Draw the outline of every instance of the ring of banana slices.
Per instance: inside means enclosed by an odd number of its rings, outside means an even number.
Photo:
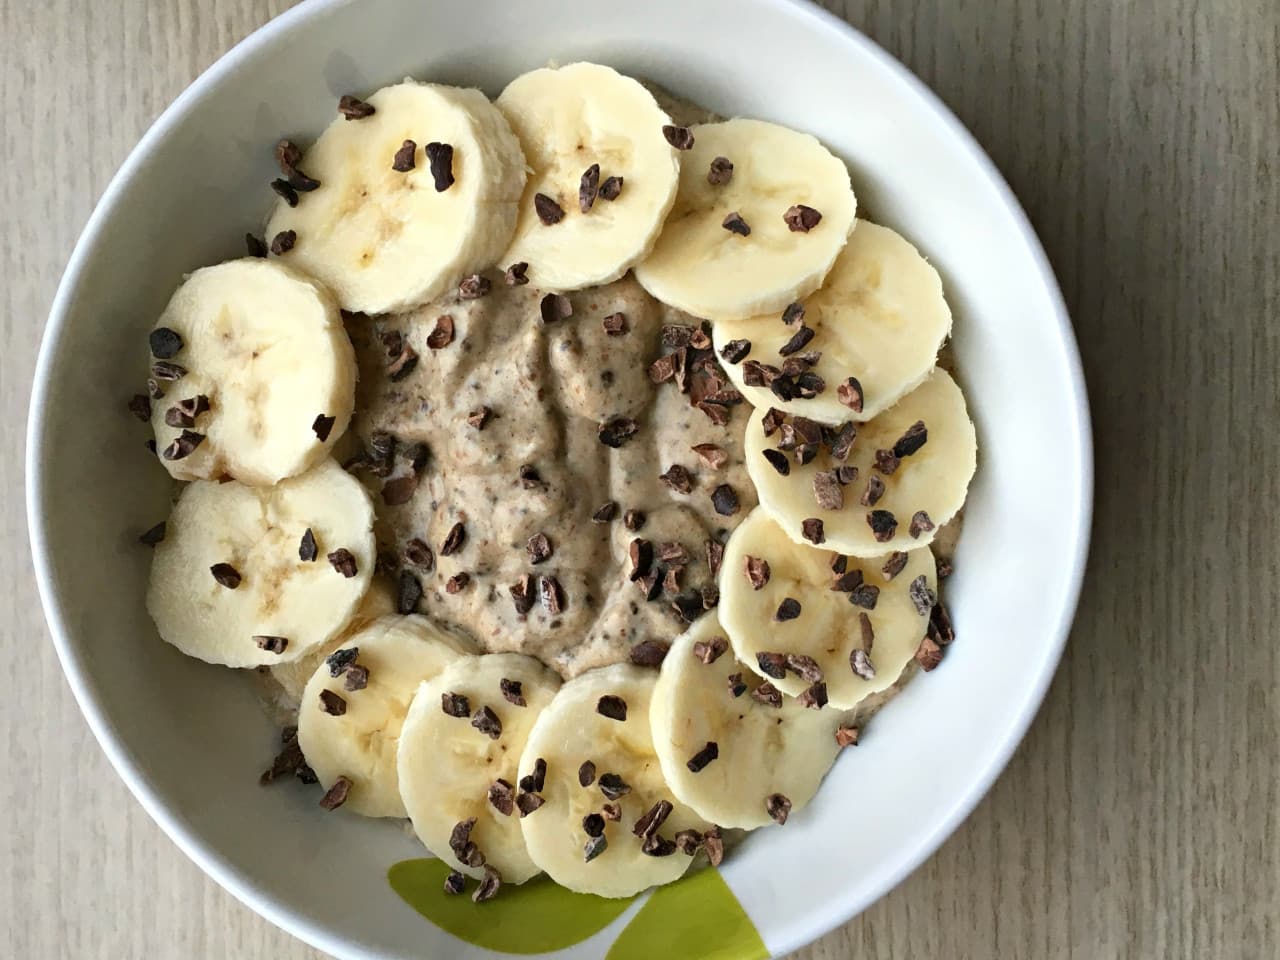
[[[977,438],[960,387],[938,361],[953,324],[940,275],[910,242],[889,228],[860,219],[846,164],[810,135],[745,117],[680,127],[647,86],[604,65],[574,62],[517,76],[494,102],[479,91],[407,80],[339,103],[339,115],[305,150],[285,139],[276,146],[276,205],[248,257],[198,269],[182,282],[149,336],[147,387],[129,406],[153,431],[152,452],[182,487],[167,520],[142,537],[154,550],[146,602],[162,640],[218,666],[271,668],[298,716],[264,782],[288,773],[321,785],[323,809],[409,820],[423,845],[452,868],[445,889],[481,901],[541,874],[575,891],[620,898],[678,879],[700,858],[717,866],[728,829],[756,830],[799,816],[844,748],[856,744],[865,714],[914,671],[936,667],[954,634],[938,593],[949,564],[934,556],[942,529],[960,514],[977,462]],[[419,308],[456,289],[460,298],[484,296],[490,270],[543,290],[542,322],[569,322],[573,307],[562,292],[590,290],[631,272],[652,298],[705,322],[700,333],[725,403],[751,406],[741,447],[759,503],[706,551],[714,582],[678,637],[645,637],[626,662],[595,668],[568,679],[524,653],[497,653],[422,609],[419,581],[386,577],[375,538],[380,506],[334,457],[354,416],[358,365],[347,325]],[[443,316],[425,341],[432,350],[454,337]],[[688,469],[671,466],[663,481],[691,490]],[[714,468],[725,452],[706,442],[693,449]],[[625,316],[603,317],[609,336],[626,335]],[[545,536],[528,546],[535,563],[552,549]],[[402,346],[396,363],[411,369],[417,355]]]

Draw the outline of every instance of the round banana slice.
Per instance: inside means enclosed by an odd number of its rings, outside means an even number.
[[[270,487],[250,487],[237,482],[196,481],[184,488],[165,525],[165,538],[155,546],[146,603],[161,637],[189,656],[232,667],[247,667],[296,660],[340,633],[352,618],[368,588],[375,564],[374,511],[364,487],[330,458],[304,474]]]
[[[227,474],[243,483],[266,486],[302,473],[325,457],[347,428],[353,410],[357,365],[336,301],[321,285],[278,263],[248,257],[197,270],[177,289],[151,335],[151,420],[161,464],[178,480],[219,479]]]
[[[651,702],[650,715],[654,745],[667,783],[678,798],[704,818],[722,826],[751,829],[773,823],[767,798],[778,795],[786,797],[793,812],[804,806],[816,792],[840,749],[835,736],[843,718],[835,708],[811,708],[771,687],[735,659],[717,616],[708,612],[674,642],[664,660]],[[709,743],[715,745],[715,759],[704,763]]]
[[[492,266],[510,241],[525,180],[525,163],[519,144],[503,117],[480,91],[409,81],[380,89],[366,100],[375,112],[362,119],[336,118],[295,166],[319,187],[296,195],[296,207],[281,198],[266,229],[269,240],[293,230],[292,245],[281,255],[329,285],[345,310],[369,313],[404,311],[432,300],[466,276]]]
[[[952,319],[937,271],[899,233],[866,221],[860,220],[821,288],[803,303],[803,315],[787,324],[778,313],[737,320],[722,320],[715,325],[714,340],[726,372],[751,403],[834,424],[872,419],[918,385],[934,367],[940,346],[950,332]]]
[[[458,871],[477,878],[484,877],[484,866],[498,870],[504,883],[521,884],[541,872],[528,855],[520,824],[524,799],[519,785],[518,764],[532,725],[560,688],[560,677],[533,658],[509,652],[459,660],[418,689],[398,742],[399,791],[419,839],[432,853]],[[474,819],[465,841],[458,843],[455,834],[458,824]]]
[[[520,820],[530,858],[556,882],[574,891],[615,898],[631,896],[647,888],[677,880],[690,865],[697,841],[708,825],[673,796],[662,774],[652,741],[649,710],[657,673],[625,663],[586,672],[565,684],[536,721],[521,759],[519,773],[543,781],[537,793],[545,802]]]
[[[856,436],[845,460],[833,457],[833,450],[848,446],[848,426],[842,439],[805,417],[777,418],[757,408],[748,423],[745,440],[746,464],[762,507],[796,543],[821,544],[827,549],[863,558],[930,545],[938,530],[962,508],[976,465],[976,435],[961,390],[945,371],[937,367],[920,386],[872,420],[856,426]]]
[[[821,285],[854,226],[856,203],[846,166],[813,137],[764,121],[736,119],[691,127],[692,146],[681,158],[680,184],[676,200],[652,253],[635,267],[638,280],[656,299],[692,314],[716,320],[775,312],[815,291]]]
[[[347,779],[343,808],[368,817],[407,817],[398,784],[397,748],[410,704],[421,684],[477,649],[470,641],[447,631],[420,615],[383,616],[352,636],[322,662],[305,686],[298,713],[298,738],[304,756],[327,791],[343,777]]]
[[[528,262],[530,280],[543,289],[574,290],[612,282],[650,252],[675,199],[679,176],[677,152],[662,133],[672,121],[642,84],[603,65],[577,62],[563,67],[536,69],[511,81],[496,102],[518,137],[532,171],[526,184],[514,239],[502,262]]]
[[[804,697],[816,681],[824,684],[830,709],[849,710],[867,696],[890,687],[915,654],[926,632],[937,589],[936,568],[932,552],[926,548],[870,559],[847,558],[793,542],[759,507],[734,532],[727,543],[720,579],[720,616],[738,659],[787,695]]]

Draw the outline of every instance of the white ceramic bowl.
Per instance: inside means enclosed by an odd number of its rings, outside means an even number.
[[[1040,703],[1063,648],[1080,585],[1090,520],[1091,454],[1085,391],[1068,317],[1040,246],[1010,191],[969,134],[918,81],[867,39],[813,6],[789,0],[619,0],[586,9],[575,0],[366,0],[311,0],[264,27],[215,64],[164,113],[115,176],[74,251],[54,304],[36,372],[28,449],[29,518],[35,563],[46,613],[68,680],[96,736],[136,796],[173,840],[223,886],[262,915],[319,948],[342,957],[494,957],[429,925],[388,889],[385,872],[392,862],[422,854],[415,841],[393,825],[322,814],[312,794],[290,785],[264,791],[256,782],[275,734],[240,676],[187,659],[158,640],[142,604],[150,556],[135,537],[165,515],[170,486],[142,449],[138,425],[119,411],[137,385],[145,333],[184,272],[242,252],[242,234],[261,224],[272,167],[271,146],[281,134],[311,137],[329,121],[338,94],[367,91],[407,75],[499,90],[510,77],[550,60],[595,59],[648,78],[724,114],[762,117],[812,132],[848,161],[861,202],[920,246],[940,269],[955,316],[955,347],[982,449],[949,595],[959,638],[939,670],[914,682],[877,719],[863,745],[844,754],[811,807],[784,828],[758,831],[725,863],[721,874],[774,955],[789,951],[847,920],[890,889],[930,854],[973,808],[1010,757]],[[601,957],[634,907],[609,929],[557,957]]]

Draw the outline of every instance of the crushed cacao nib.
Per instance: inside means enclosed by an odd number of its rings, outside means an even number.
[[[373,115],[377,110],[374,106],[352,95],[344,95],[339,98],[338,111],[348,121],[363,119]]]
[[[726,426],[730,418],[730,413],[725,405],[707,400],[705,400],[694,405],[704,414],[717,426]]]
[[[278,636],[262,635],[253,636],[254,641],[259,648],[267,652],[279,655],[283,653],[287,648],[289,642],[287,638]]]
[[[901,459],[911,456],[920,450],[927,443],[928,433],[924,421],[917,421],[896,441],[892,451],[895,457]]]
[[[146,394],[135,394],[130,400],[128,404],[128,410],[138,419],[143,422],[150,422],[152,411],[150,399]]]
[[[822,215],[817,209],[801,204],[797,204],[789,208],[784,214],[784,220],[792,232],[808,232],[815,227],[821,221]]]
[[[825,542],[825,533],[823,521],[819,518],[807,518],[802,521],[802,536],[807,540],[815,545],[819,545]]]
[[[933,639],[927,635],[922,639],[914,657],[923,671],[929,672],[936,668],[940,663],[943,656],[943,648]]]
[[[430,457],[430,450],[426,443],[418,441],[400,448],[399,452],[401,457],[409,462],[412,470],[416,473],[420,473],[426,465]]]
[[[533,577],[529,574],[525,574],[507,588],[512,599],[515,611],[518,617],[523,618],[530,611],[535,600],[535,590]]]
[[[765,802],[767,814],[779,825],[785,824],[787,820],[792,807],[791,801],[784,795],[776,793],[767,797]]]
[[[707,178],[708,183],[714,186],[723,186],[728,184],[732,178],[734,167],[733,163],[727,158],[722,156],[717,156],[710,163]]]
[[[469,698],[465,695],[452,692],[446,692],[441,695],[442,712],[449,716],[456,718],[467,718],[470,714]]]
[[[849,602],[853,605],[868,610],[873,610],[877,606],[880,588],[872,584],[862,583],[849,592]]]
[[[489,802],[502,816],[509,816],[514,812],[515,796],[515,789],[511,783],[503,779],[498,779],[489,786],[487,796]]]
[[[437,192],[443,192],[449,189],[455,181],[453,173],[453,157],[454,151],[451,144],[438,142],[429,142],[426,146],[424,151],[427,158],[434,187]]]
[[[534,565],[542,563],[551,558],[553,554],[553,547],[549,538],[543,533],[539,532],[527,540],[526,548],[530,563]]]
[[[466,539],[466,530],[463,522],[455,522],[446,536],[439,549],[439,555],[448,557],[457,554],[462,548]]]
[[[414,474],[408,474],[388,481],[382,486],[381,495],[384,503],[389,506],[399,506],[410,502],[418,486],[418,477]]]
[[[625,335],[628,330],[628,324],[625,314],[619,312],[605,316],[602,321],[602,326],[607,335],[615,337]]]
[[[616,200],[621,194],[624,184],[624,178],[621,176],[608,176],[600,185],[598,196],[600,199],[611,202]]]
[[[880,510],[872,510],[867,515],[867,521],[877,541],[883,543],[893,539],[896,533],[897,523],[895,516],[890,511]]]
[[[471,725],[476,729],[493,740],[499,739],[502,733],[502,725],[500,720],[491,708],[486,705],[478,709],[471,718]]]
[[[579,207],[581,212],[585,214],[590,212],[598,195],[600,183],[600,168],[598,163],[594,163],[585,170],[580,179],[579,194]]]
[[[838,480],[834,471],[818,471],[813,478],[813,489],[816,502],[821,509],[828,510],[842,510],[844,500],[842,487]]]
[[[427,573],[433,571],[435,563],[434,553],[429,545],[419,538],[413,538],[405,543],[403,550],[403,557],[405,562]]]
[[[619,448],[638,431],[638,424],[635,420],[624,417],[614,417],[599,426],[598,431],[600,442],[614,449]]]
[[[453,895],[461,895],[465,890],[466,877],[463,874],[456,871],[450,871],[444,882],[444,890],[446,894]]]
[[[862,679],[867,680],[875,679],[876,673],[874,665],[867,651],[859,647],[852,650],[850,656],[850,666],[853,673]]]
[[[771,437],[782,425],[785,421],[785,414],[781,411],[775,408],[770,407],[766,412],[762,420],[762,428],[765,438]]]
[[[785,658],[786,662],[786,668],[808,683],[814,683],[822,681],[825,677],[822,668],[812,657],[801,654],[787,654]]]
[[[354,692],[367,688],[369,676],[369,671],[366,666],[359,664],[355,664],[348,669],[344,678],[344,689],[350,692]]]
[[[298,192],[294,188],[287,180],[278,178],[271,180],[270,185],[271,189],[292,208],[296,207],[299,202]]]
[[[149,332],[149,345],[152,355],[160,360],[170,360],[183,348],[184,342],[180,334],[171,328],[159,327]]]
[[[596,858],[606,850],[608,845],[608,839],[602,834],[598,836],[589,836],[584,845],[583,852],[583,856],[584,862],[590,862]]]
[[[860,499],[860,503],[865,506],[874,506],[883,497],[885,490],[885,486],[883,481],[877,476],[873,475],[868,475],[867,485]]]
[[[855,412],[863,412],[864,394],[859,380],[855,377],[850,377],[837,386],[837,398],[840,403]]]
[[[391,167],[394,171],[402,173],[412,171],[416,166],[416,156],[417,145],[415,141],[406,138],[394,154]]]
[[[686,495],[691,493],[693,484],[692,477],[687,468],[679,464],[674,464],[664,473],[659,475],[659,480],[670,489],[675,492]]]
[[[886,580],[892,581],[905,567],[909,559],[906,552],[899,551],[891,554],[882,567],[882,573]]]
[[[864,612],[859,612],[858,617],[862,648],[865,651],[870,652],[874,645],[874,629],[868,614]]]
[[[294,248],[297,238],[296,231],[292,230],[287,230],[277,233],[272,239],[270,245],[270,252],[276,256],[280,256]]]
[[[613,720],[623,722],[627,720],[627,704],[623,698],[613,695],[606,695],[599,698],[596,710],[598,714]]]
[[[945,580],[951,576],[953,572],[953,564],[951,560],[947,558],[939,558],[937,561],[937,579],[941,581]]]
[[[596,509],[592,515],[592,522],[600,524],[605,524],[610,522],[616,517],[618,510],[618,504],[614,501],[608,501]]]
[[[735,339],[727,342],[721,350],[721,355],[729,364],[737,364],[746,358],[751,351],[752,345],[750,341],[745,339]]]
[[[637,666],[648,667],[659,667],[669,651],[671,645],[659,640],[649,639],[636,644],[631,647],[629,654],[630,661]]]
[[[689,562],[688,550],[681,543],[673,541],[665,541],[659,545],[657,552],[657,558],[666,563],[685,565]]]
[[[538,580],[538,588],[539,598],[544,610],[553,617],[562,613],[566,605],[565,595],[562,587],[557,578],[553,576],[540,576]]]
[[[609,800],[618,800],[631,792],[631,788],[617,773],[606,773],[601,775],[598,782],[602,794]]]
[[[761,452],[764,457],[776,471],[780,476],[788,476],[790,471],[790,461],[783,452],[770,448],[766,448]]]
[[[928,635],[940,646],[944,647],[950,645],[955,638],[954,628],[948,611],[944,604],[939,601],[933,607],[930,614],[930,622],[928,628]]]
[[[702,845],[712,866],[719,866],[723,860],[724,851],[722,834],[719,826],[713,826],[704,833],[702,839]]]
[[[718,606],[720,598],[720,593],[718,587],[713,584],[706,584],[700,589],[700,594],[704,610],[709,610]]]
[[[316,417],[312,425],[312,429],[318,441],[322,443],[327,441],[336,422],[336,417],[321,414]]]
[[[655,359],[648,368],[648,375],[651,382],[655,384],[670,382],[675,376],[676,354],[666,354]]]
[[[547,226],[559,223],[564,218],[564,209],[551,197],[542,193],[535,193],[534,204],[535,211],[540,221]]]
[[[397,609],[400,614],[408,614],[416,612],[423,593],[422,587],[418,577],[408,570],[402,570],[398,576]]]
[[[662,591],[662,576],[661,571],[655,568],[634,581],[641,594],[646,601],[656,600]]]
[[[747,556],[744,563],[745,573],[754,590],[760,590],[768,583],[770,576],[770,568],[768,562],[761,558]]]
[[[860,727],[849,725],[842,725],[836,729],[834,736],[837,745],[841,748],[857,745],[860,737]]]
[[[703,614],[704,610],[700,594],[681,594],[673,599],[670,606],[673,612],[685,623],[692,623]]]
[[[783,653],[762,652],[757,654],[757,662],[761,671],[767,676],[773,679],[783,679],[786,674],[786,657]]]
[[[706,562],[712,576],[715,577],[718,573],[723,562],[724,550],[724,546],[720,541],[713,539],[709,539],[704,542],[704,546]]]
[[[331,811],[341,806],[347,799],[353,782],[345,776],[339,776],[326,792],[319,802],[320,808]]]
[[[812,399],[824,392],[826,387],[825,380],[817,374],[812,372],[802,372],[795,377],[795,392],[797,397],[801,399]]]
[[[656,833],[663,825],[673,810],[673,804],[666,800],[659,800],[644,814],[638,818],[632,829],[633,834],[638,837],[649,837]]]
[[[856,426],[851,422],[845,422],[833,431],[830,440],[831,459],[842,462],[848,459],[857,436]]]
[[[502,879],[500,872],[487,863],[484,867],[484,874],[477,888],[473,893],[472,898],[473,902],[478,904],[493,899],[501,889]]]
[[[383,478],[390,476],[394,469],[394,463],[397,441],[394,435],[386,431],[375,431],[370,435],[368,460],[370,470],[375,476]]]
[[[298,551],[299,559],[304,562],[311,562],[316,560],[318,556],[318,546],[312,528],[308,527],[301,538]]]
[[[791,597],[787,597],[782,600],[774,614],[775,621],[783,622],[795,619],[800,616],[802,610],[801,605],[798,601]]]
[[[547,770],[546,760],[540,757],[535,759],[532,772],[519,779],[520,790],[531,793],[539,793],[544,789]]]
[[[742,366],[744,384],[749,387],[769,387],[781,373],[778,368],[752,360],[746,360]]]
[[[769,681],[765,681],[758,685],[752,692],[752,698],[763,705],[775,708],[781,708],[783,701],[783,697],[780,690]]]
[[[692,649],[693,655],[705,664],[713,663],[728,650],[728,644],[724,637],[714,637],[707,641],[700,640],[695,642]]]
[[[729,693],[734,698],[739,698],[748,691],[748,685],[743,681],[743,676],[741,672],[736,672],[726,677],[726,682]]]
[[[482,406],[470,411],[466,419],[469,425],[478,430],[483,430],[493,417],[493,411],[488,406]]]
[[[687,127],[667,124],[662,127],[663,134],[668,143],[677,150],[685,151],[691,149],[694,144],[694,136]]]
[[[147,386],[148,394],[151,400],[159,400],[164,398],[166,394],[160,387],[158,381],[154,378],[149,377],[147,380]]]
[[[837,592],[843,592],[848,593],[855,589],[863,583],[863,572],[859,569],[855,568],[836,575],[832,583],[831,590]]]
[[[641,845],[641,851],[646,855],[656,857],[664,857],[672,854],[677,850],[674,842],[655,833],[644,838]]]
[[[470,583],[471,577],[466,571],[455,574],[446,581],[445,588],[447,594],[455,595],[465,590]]]
[[[471,867],[479,867],[484,864],[485,858],[476,845],[469,837],[478,819],[473,817],[457,822],[452,829],[449,840],[449,847],[459,861]]]
[[[209,410],[209,402],[207,396],[202,395],[181,400],[165,412],[165,423],[172,427],[193,427],[197,417]]]
[[[702,463],[710,469],[715,470],[723,468],[728,460],[728,454],[723,448],[711,443],[702,443],[690,447],[698,456]]]
[[[736,210],[726,216],[721,224],[723,228],[737,235],[744,237],[749,236],[751,232],[751,228]]]
[[[563,294],[547,293],[540,300],[540,315],[543,323],[552,323],[567,319],[573,315],[573,307],[569,297]]]
[[[183,459],[190,455],[195,449],[201,445],[206,438],[204,434],[184,429],[181,434],[170,443],[162,452],[164,459],[174,461]]]
[[[210,571],[215,581],[220,585],[228,589],[236,590],[242,581],[241,573],[230,563],[221,562],[211,565]]]
[[[931,532],[935,529],[935,525],[932,521],[927,512],[922,510],[915,513],[912,517],[909,526],[909,534],[913,539],[917,539],[924,533]]]
[[[842,465],[835,468],[835,474],[838,481],[842,486],[847,486],[855,482],[858,478],[859,472],[857,466],[847,465]]]
[[[428,336],[426,341],[429,349],[435,350],[443,349],[453,342],[455,334],[454,319],[448,314],[437,317],[434,328]]]
[[[479,274],[473,274],[460,281],[458,288],[458,297],[463,300],[471,300],[478,299],[486,295],[491,291],[492,285],[489,279]]]
[[[674,844],[679,852],[690,857],[696,856],[703,844],[703,836],[699,831],[691,829],[677,831],[674,837]]]
[[[731,516],[737,513],[740,507],[738,495],[729,484],[720,484],[713,491],[711,495],[711,501],[716,513],[722,516]]]
[[[800,694],[796,701],[803,707],[814,709],[821,709],[827,705],[828,701],[827,687],[824,682],[815,682]]]
[[[638,580],[650,571],[653,559],[653,551],[651,542],[641,538],[636,538],[631,541],[628,549],[629,557],[632,568],[629,576],[632,581]]]
[[[281,738],[282,749],[273,760],[271,767],[262,773],[259,779],[259,783],[264,786],[287,774],[295,774],[306,763],[297,739],[297,730],[296,725],[282,729]]]
[[[886,476],[894,474],[900,465],[900,460],[891,450],[877,449],[874,454],[874,468]]]
[[[359,653],[359,646],[338,650],[326,657],[325,662],[331,678],[337,678],[347,671],[357,660]]]
[[[268,254],[268,248],[264,240],[251,233],[245,233],[245,240],[246,250],[248,256],[254,258],[265,258]]]
[[[929,615],[937,601],[937,594],[929,587],[927,577],[923,573],[911,581],[908,588],[908,594],[918,614],[922,616]]]
[[[784,345],[779,348],[779,354],[783,357],[788,357],[802,350],[814,338],[815,330],[802,324]]]
[[[528,262],[518,262],[510,265],[504,273],[504,281],[509,286],[519,286],[527,284],[529,281],[527,274],[529,266]]]
[[[780,401],[787,402],[796,399],[799,394],[798,387],[794,378],[786,375],[778,375],[769,385],[769,389]]]
[[[661,329],[661,340],[664,346],[675,349],[687,347],[690,343],[696,328],[683,324],[664,324]]]
[[[846,572],[848,565],[848,558],[842,554],[834,553],[830,561],[830,568],[833,574],[837,575],[841,575]]]
[[[605,829],[605,821],[603,816],[598,813],[593,812],[583,816],[582,823],[583,830],[588,837],[599,837],[603,836]]]
[[[355,577],[358,571],[356,559],[349,549],[340,548],[327,555],[327,559],[336,572],[349,579]]]
[[[151,370],[152,375],[156,380],[174,382],[188,375],[186,368],[178,364],[168,361],[158,361],[152,365]]]
[[[319,695],[320,707],[323,712],[331,716],[341,716],[345,714],[347,706],[346,700],[334,691],[327,689],[322,689]]]
[[[584,762],[580,766],[578,773],[578,780],[581,787],[585,788],[590,786],[595,781],[596,775],[596,769],[595,764],[589,760]]]

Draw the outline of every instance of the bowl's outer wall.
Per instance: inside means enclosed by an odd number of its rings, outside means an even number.
[[[1065,311],[1041,251],[1002,180],[951,116],[878,48],[814,8],[781,0],[622,0],[590,9],[566,0],[538,0],[513,8],[506,0],[314,2],[291,11],[231,52],[177,101],[128,160],[85,230],[56,300],[38,371],[29,448],[32,542],[46,610],[72,686],[102,745],[151,814],[213,876],[264,915],[330,953],[353,957],[490,956],[433,930],[389,892],[384,871],[393,861],[421,853],[411,836],[388,825],[320,814],[313,795],[289,786],[264,791],[256,777],[273,752],[275,734],[240,676],[187,659],[159,641],[142,605],[149,558],[135,537],[166,514],[170,485],[142,447],[146,429],[123,413],[123,401],[141,386],[146,331],[185,272],[242,252],[242,234],[260,230],[273,172],[272,145],[283,134],[306,142],[331,120],[338,95],[365,92],[405,76],[476,85],[494,96],[513,75],[551,60],[595,59],[648,78],[724,114],[763,117],[811,131],[848,161],[861,200],[878,218],[913,239],[940,270],[956,316],[955,347],[982,448],[950,594],[959,638],[940,670],[911,684],[835,769],[812,806],[782,829],[759,830],[722,870],[773,952],[792,950],[871,903],[926,857],[976,803],[1021,738],[1058,661],[1078,591],[1090,510],[1091,462],[1083,382]],[[600,956],[608,933],[571,954]]]

